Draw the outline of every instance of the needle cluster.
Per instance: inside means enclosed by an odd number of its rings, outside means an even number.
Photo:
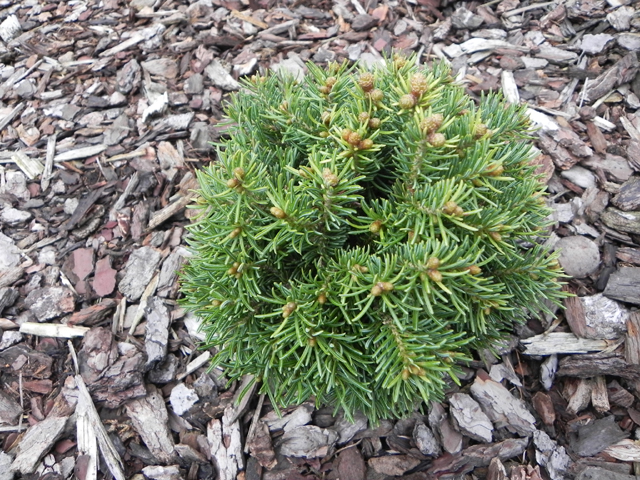
[[[498,94],[485,96],[477,105],[453,80],[446,65],[418,66],[413,58],[395,58],[373,71],[359,66],[332,65],[326,70],[310,64],[304,81],[274,74],[250,79],[228,105],[229,137],[218,146],[218,159],[198,174],[201,189],[195,206],[201,213],[190,227],[190,246],[194,254],[182,275],[183,304],[202,318],[208,346],[217,348],[214,365],[223,367],[230,380],[251,373],[277,408],[310,399],[344,409],[348,415],[359,409],[373,421],[412,412],[420,402],[441,398],[449,378],[457,382],[460,366],[478,348],[490,346],[531,315],[547,310],[547,300],[557,304],[562,295],[558,278],[562,276],[557,260],[540,245],[549,213],[541,184],[534,173],[529,123],[522,107],[505,103]]]

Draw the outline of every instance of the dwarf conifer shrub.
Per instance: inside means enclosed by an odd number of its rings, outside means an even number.
[[[543,299],[559,302],[559,264],[539,243],[548,213],[541,184],[533,172],[529,124],[522,107],[504,103],[498,95],[487,95],[477,106],[453,80],[447,66],[419,67],[413,59],[396,58],[377,70],[333,65],[327,70],[309,64],[309,74],[303,82],[278,75],[251,78],[229,104],[230,138],[219,145],[218,160],[199,173],[198,219],[190,226],[190,244],[194,255],[183,273],[184,305],[203,319],[208,347],[218,348],[213,364],[223,366],[229,379],[252,373],[276,408],[315,398],[315,402],[344,408],[348,415],[361,409],[371,420],[407,414],[421,401],[441,398],[449,376],[456,382],[459,366],[477,348],[490,346],[533,312],[547,311]]]

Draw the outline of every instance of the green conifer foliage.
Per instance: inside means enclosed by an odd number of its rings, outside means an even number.
[[[361,409],[372,421],[411,413],[420,401],[440,399],[448,376],[456,382],[459,366],[477,349],[501,339],[532,312],[547,311],[543,299],[559,302],[561,273],[556,259],[539,244],[548,213],[541,184],[533,172],[529,124],[522,107],[507,104],[497,95],[487,95],[477,106],[453,80],[446,65],[417,66],[414,59],[396,58],[377,70],[333,65],[327,70],[309,64],[309,74],[303,82],[278,75],[252,78],[229,104],[230,138],[218,146],[219,159],[199,174],[198,218],[190,227],[190,245],[194,254],[182,274],[184,305],[203,319],[208,347],[217,347],[214,365],[222,366],[231,380],[252,373],[275,406],[284,406],[315,398],[316,402],[342,408],[349,414]]]

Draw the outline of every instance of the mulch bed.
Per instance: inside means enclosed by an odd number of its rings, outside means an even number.
[[[0,480],[45,478],[256,479],[388,479],[632,479],[640,448],[634,441],[640,421],[640,217],[640,7],[627,0],[449,2],[445,0],[275,2],[271,0],[222,1],[94,0],[67,2],[0,1]],[[228,385],[223,371],[206,372],[212,352],[199,349],[198,319],[180,309],[176,270],[188,259],[185,238],[197,169],[216,158],[211,144],[225,134],[219,123],[227,95],[239,88],[238,78],[275,69],[305,75],[305,62],[360,61],[374,64],[393,51],[416,52],[421,62],[447,61],[470,95],[501,89],[510,102],[526,102],[536,128],[537,162],[547,184],[553,224],[547,245],[560,249],[572,296],[555,318],[533,318],[494,354],[480,351],[459,387],[452,385],[445,402],[432,404],[408,418],[371,425],[357,415],[353,424],[330,409],[305,404],[276,415],[268,400],[253,391],[236,403],[242,385]]]

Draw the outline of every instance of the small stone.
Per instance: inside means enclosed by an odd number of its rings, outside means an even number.
[[[627,327],[627,321],[629,317],[629,311],[619,303],[601,294],[598,294],[579,298],[584,310],[586,325],[591,328],[586,338],[599,339],[608,339],[612,340],[617,339],[626,333]]]
[[[4,391],[0,389],[0,425],[15,425],[23,411],[18,402],[14,398]]]
[[[169,400],[174,411],[178,416],[182,415],[188,411],[193,405],[199,401],[199,397],[194,390],[188,387],[183,383],[181,383],[172,388]]]
[[[184,85],[184,92],[187,94],[201,94],[204,90],[204,77],[200,73],[195,73],[188,78]]]
[[[631,51],[636,52],[640,50],[640,34],[636,33],[623,33],[618,35],[617,39],[618,45],[626,49]]]
[[[79,199],[74,197],[70,197],[72,198],[67,198],[64,203],[64,212],[68,215],[72,215],[75,211],[79,203]]]
[[[456,422],[461,433],[475,440],[486,443],[491,443],[493,439],[492,430],[493,432],[493,426],[488,416],[482,410],[480,406],[472,397],[467,394],[461,393],[455,393],[449,399],[451,416]]]
[[[159,59],[149,60],[141,63],[142,68],[146,71],[153,75],[154,75],[169,79],[175,79],[178,74],[178,66],[175,60],[168,58],[161,58]]]
[[[468,29],[472,30],[478,28],[484,21],[483,17],[474,14],[469,10],[463,7],[458,7],[455,11],[451,18],[453,26],[459,29]]]
[[[141,296],[152,277],[162,257],[160,252],[152,247],[145,246],[140,248],[132,253],[125,267],[125,273],[118,287],[120,292],[127,297],[129,301],[133,301],[138,300]]]
[[[16,15],[10,13],[4,20],[0,25],[0,37],[5,43],[9,43],[12,40],[18,37],[22,32],[22,27]]]
[[[600,264],[600,255],[598,247],[593,241],[581,236],[568,236],[560,239],[554,247],[560,251],[559,262],[567,274],[575,278],[583,278],[595,272],[598,268]]]
[[[0,451],[0,480],[14,480],[14,473],[9,469],[14,457],[3,451]]]
[[[602,34],[585,34],[582,38],[580,46],[583,52],[594,55],[602,52],[608,44],[612,42],[615,39],[612,35],[600,33]]]
[[[583,167],[576,165],[569,169],[570,170],[561,171],[561,176],[569,180],[573,183],[583,188],[591,188],[596,186],[596,178],[594,174],[589,170]]]
[[[214,85],[225,90],[239,90],[240,84],[229,74],[230,68],[225,67],[218,59],[214,59],[206,68],[204,72]]]
[[[12,306],[18,297],[19,293],[17,289],[9,287],[0,288],[0,314],[2,313],[3,309]]]
[[[11,226],[15,226],[26,222],[32,218],[31,213],[13,208],[9,207],[2,210],[0,214],[0,221],[6,224]]]
[[[623,6],[608,13],[606,19],[613,28],[617,31],[626,31],[630,29],[631,24],[631,20],[635,13],[634,7],[628,6]]]
[[[354,31],[361,31],[368,30],[378,25],[378,20],[377,18],[367,14],[358,14],[354,19],[351,25]]]
[[[533,435],[533,441],[536,448],[536,459],[539,464],[545,467],[552,480],[563,480],[568,478],[573,465],[573,461],[566,452],[565,448],[558,445],[556,441],[552,440],[547,433],[537,430]]]
[[[29,294],[25,300],[25,304],[36,317],[39,322],[43,322],[60,316],[66,313],[73,312],[75,307],[75,300],[73,292],[69,289],[64,287],[46,287],[35,289]]]

